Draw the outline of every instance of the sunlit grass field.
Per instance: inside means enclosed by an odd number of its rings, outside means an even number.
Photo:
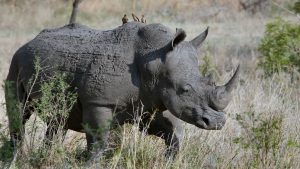
[[[146,136],[144,132],[139,132],[137,126],[127,125],[112,133],[121,136],[115,149],[99,160],[100,164],[96,164],[92,168],[146,168],[176,168],[180,169],[217,168],[300,168],[300,82],[296,80],[292,82],[289,74],[282,73],[264,78],[263,71],[257,66],[258,60],[261,56],[257,49],[265,30],[265,24],[279,17],[295,22],[300,22],[286,10],[286,1],[274,1],[266,4],[265,9],[261,9],[254,14],[240,9],[235,0],[224,0],[213,3],[209,1],[162,1],[157,3],[147,0],[137,2],[133,0],[120,1],[114,0],[109,1],[84,0],[81,5],[77,22],[94,28],[103,30],[112,29],[122,24],[121,19],[125,13],[130,17],[133,12],[138,15],[145,15],[148,23],[161,23],[175,31],[176,28],[183,28],[187,34],[187,39],[191,39],[209,26],[209,34],[199,54],[200,67],[207,66],[209,71],[213,73],[217,84],[221,85],[229,79],[237,65],[240,64],[242,70],[238,87],[234,92],[232,100],[226,109],[228,121],[221,131],[206,131],[184,123],[184,137],[180,152],[173,161],[164,157],[165,146],[163,140],[152,136]],[[62,26],[68,23],[72,5],[70,1],[56,0],[43,2],[31,0],[24,2],[0,0],[0,76],[1,84],[5,80],[12,57],[15,51],[25,43],[34,38],[43,28],[53,28]],[[25,143],[19,152],[20,156],[11,164],[9,159],[11,151],[5,148],[6,142],[9,138],[3,88],[0,92],[0,153],[0,166],[22,168],[85,168],[85,134],[69,131],[62,145],[57,141],[51,149],[45,152],[41,141],[45,132],[45,125],[36,115],[32,116],[26,127],[26,136]]]

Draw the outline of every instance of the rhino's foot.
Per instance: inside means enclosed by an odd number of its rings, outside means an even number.
[[[165,153],[165,155],[166,159],[170,160],[174,160],[179,151],[179,144],[175,144],[177,145],[168,145],[167,149]],[[180,143],[178,142],[174,141],[177,143]]]
[[[87,162],[86,163],[86,168],[100,168],[100,160],[103,156],[104,152],[101,150],[96,151],[91,153],[89,158]]]
[[[25,129],[22,125],[21,129],[22,127],[21,131],[17,132],[10,133],[11,138],[9,142],[11,146],[12,146],[14,150],[16,150],[21,147],[22,147],[24,141],[24,137]]]

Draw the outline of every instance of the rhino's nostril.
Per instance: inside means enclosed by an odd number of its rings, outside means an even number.
[[[202,118],[204,123],[208,126],[209,126],[209,122],[210,123],[208,118],[204,117]]]

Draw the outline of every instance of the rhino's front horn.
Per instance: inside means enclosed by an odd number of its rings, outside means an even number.
[[[238,78],[240,70],[239,66],[238,66],[233,76],[232,77],[225,85],[221,86],[217,86],[215,90],[213,91],[212,92],[210,96],[211,98],[210,97],[211,106],[218,110],[222,110],[225,109],[231,99],[231,93],[234,88],[236,88],[236,87],[238,83]]]
[[[238,82],[238,78],[240,69],[240,66],[238,65],[236,70],[234,74],[231,79],[226,83],[228,84],[225,84],[226,90],[227,92],[231,92],[234,88],[236,88],[238,83],[236,82]]]

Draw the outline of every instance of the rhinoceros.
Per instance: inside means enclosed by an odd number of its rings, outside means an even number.
[[[148,124],[147,134],[159,136],[164,139],[170,153],[176,154],[179,148],[180,142],[181,120],[194,125],[202,129],[213,130],[219,130],[224,126],[226,119],[224,110],[231,99],[232,91],[238,84],[239,66],[230,80],[224,85],[216,86],[210,78],[201,76],[198,63],[198,49],[206,38],[208,33],[207,29],[190,41],[185,41],[186,35],[184,29],[177,29],[175,33],[162,24],[146,24],[138,22],[129,22],[112,30],[100,31],[76,23],[53,29],[45,29],[32,40],[17,50],[12,60],[7,80],[12,82],[16,91],[16,98],[21,104],[27,96],[29,101],[40,98],[38,81],[32,89],[32,93],[28,93],[30,87],[29,82],[35,72],[35,59],[37,55],[40,59],[40,66],[43,71],[40,79],[47,80],[54,76],[55,72],[67,72],[70,86],[77,89],[78,98],[70,114],[65,128],[86,133],[87,147],[94,157],[102,151],[106,141],[110,126],[121,125],[128,122],[132,122],[132,118],[136,116],[133,105],[143,105],[143,112],[148,112],[149,116],[143,116],[140,128],[144,128],[143,124]],[[10,129],[11,140],[16,142],[22,137],[19,131]],[[101,129],[101,133],[95,136],[90,131],[83,128],[86,123],[90,129]],[[31,115],[31,111],[24,111],[22,115],[23,125]],[[154,119],[149,117],[155,113]],[[8,118],[11,126],[12,118]]]

